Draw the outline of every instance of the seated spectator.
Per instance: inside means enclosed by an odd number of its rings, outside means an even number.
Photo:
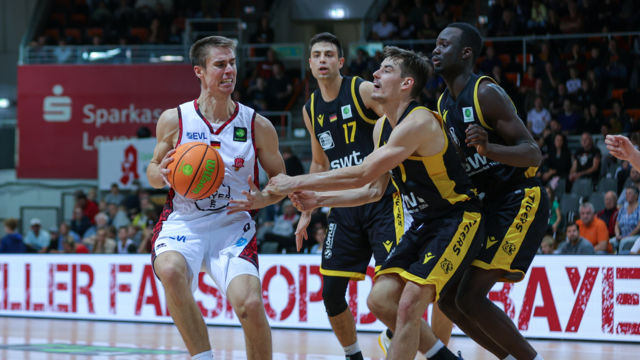
[[[266,13],[261,18],[255,33],[252,34],[250,38],[251,43],[260,44],[270,44],[274,42],[275,37],[274,32],[269,23],[269,17]],[[257,51],[256,54],[258,56],[264,56],[264,51]]]
[[[639,190],[635,187],[631,186],[626,188],[626,198],[627,202],[619,209],[615,230],[615,240],[617,240],[619,244],[623,239],[628,237],[637,236],[640,231],[640,209],[638,206],[638,198]]]
[[[572,134],[576,132],[580,121],[580,114],[577,113],[570,99],[566,97],[563,102],[563,106],[557,117],[562,126],[562,130],[567,133]],[[560,86],[559,85],[559,89],[564,87]]]
[[[277,54],[272,48],[268,48],[266,54],[266,59],[257,63],[256,68],[256,76],[260,77],[267,80],[272,76],[273,72],[273,68],[274,64],[280,64],[284,68],[281,62],[277,58]]]
[[[86,238],[90,237],[95,236],[96,233],[98,229],[103,229],[107,227],[108,225],[109,220],[108,216],[104,213],[103,212],[99,212],[95,217],[95,224],[85,231],[83,238],[83,240]]]
[[[266,80],[258,75],[257,77],[250,81],[249,86],[247,90],[247,102],[251,104],[257,111],[264,111],[268,109],[268,102],[267,100],[268,96],[268,92],[266,86]]]
[[[69,225],[72,231],[77,234],[81,238],[83,238],[85,233],[92,225],[90,220],[83,212],[81,208],[75,207],[73,213],[72,218]]]
[[[604,221],[607,226],[608,232],[608,238],[615,237],[615,226],[617,218],[618,210],[616,202],[617,197],[615,191],[609,191],[605,193],[604,202],[605,208],[597,213],[598,218]]]
[[[116,253],[120,254],[133,253],[137,253],[137,247],[134,241],[128,237],[128,226],[121,226],[118,230],[118,237],[117,244]]]
[[[562,242],[558,247],[558,249],[554,252],[558,254],[569,255],[591,255],[595,254],[593,246],[589,241],[581,237],[579,231],[577,223],[570,223],[566,228],[566,241]]]
[[[546,190],[549,197],[549,202],[551,205],[549,220],[548,224],[551,229],[554,239],[557,232],[562,219],[562,213],[558,201],[555,196],[555,194],[551,188],[547,186]]]
[[[88,248],[84,245],[85,244],[75,242],[73,239],[68,237],[63,242],[63,249],[62,253],[77,253],[88,254],[89,252]]]
[[[116,241],[112,238],[108,237],[108,229],[98,229],[96,233],[95,237],[85,240],[86,245],[91,248],[92,253],[106,254],[110,254],[115,253],[116,247],[117,246]]]
[[[301,161],[295,154],[290,146],[286,146],[281,149],[281,153],[285,164],[286,174],[289,176],[295,176],[305,174],[305,171]]]
[[[27,248],[27,252],[45,252],[50,243],[50,236],[48,232],[41,229],[41,224],[40,219],[36,218],[32,218],[30,222],[31,228],[27,234],[25,238],[24,242]]]
[[[599,218],[595,216],[595,212],[592,203],[586,202],[579,207],[580,220],[575,221],[579,228],[580,236],[588,240],[593,246],[597,254],[613,254],[613,249],[610,243],[606,223]]]
[[[28,250],[24,242],[21,234],[17,232],[18,222],[15,218],[9,218],[4,220],[4,230],[5,234],[0,241],[0,253],[24,253]]]
[[[573,67],[569,68],[569,72],[570,78],[566,81],[566,85],[567,93],[570,95],[578,94],[576,93],[581,89],[582,85],[582,80],[579,78],[577,69]]]
[[[580,178],[590,178],[594,185],[598,183],[600,172],[601,153],[599,149],[594,146],[592,136],[588,133],[584,132],[581,137],[581,143],[582,147],[576,151],[569,176],[569,180],[572,182]]]
[[[132,224],[127,227],[127,237],[132,240],[136,245],[137,246],[141,243],[142,239],[143,231],[144,229],[137,225],[133,224]]]
[[[388,16],[385,12],[381,12],[379,17],[379,21],[375,22],[372,27],[371,32],[371,36],[372,40],[389,40],[396,34],[397,28],[393,23],[389,21]]]
[[[398,25],[396,35],[396,37],[402,40],[413,39],[415,38],[415,28],[414,24],[409,22],[405,14],[401,12],[398,17]]]
[[[550,151],[543,167],[542,180],[545,183],[549,183],[554,189],[560,179],[567,179],[571,169],[572,163],[570,151],[569,151],[565,135],[561,133],[557,133],[554,137],[554,144]]]
[[[634,187],[640,190],[640,172],[632,166],[629,171],[629,175],[624,181],[622,188],[625,189],[628,187]],[[618,198],[617,204],[620,209],[627,201],[627,196],[625,191],[623,190]],[[622,173],[622,169],[620,172]]]
[[[83,211],[84,215],[90,219],[93,225],[95,216],[99,211],[99,207],[94,201],[90,200],[87,196],[81,189],[76,192],[75,198],[76,200],[75,207],[80,207]]]
[[[564,16],[560,22],[560,28],[563,33],[578,33],[582,32],[583,27],[583,23],[582,16],[578,7],[577,3],[574,1],[569,1],[568,6],[568,12],[566,16]]]
[[[289,199],[285,199],[282,203],[283,213],[275,218],[273,228],[265,234],[265,241],[271,241],[279,243],[278,251],[295,252],[296,248],[294,235],[295,231],[295,226],[299,219],[299,215]]]
[[[584,115],[580,121],[578,128],[579,132],[587,132],[591,134],[596,134],[600,132],[604,123],[602,118],[598,107],[596,103],[592,103],[584,108]]]
[[[293,87],[290,80],[286,75],[282,66],[280,63],[274,63],[272,69],[272,76],[267,81],[266,87],[267,91],[267,99],[270,110],[277,110],[275,111],[285,110],[287,104],[293,92]]]
[[[547,10],[546,6],[543,1],[537,0],[532,1],[531,9],[530,18],[527,23],[527,27],[537,33],[543,33],[547,20]]]
[[[105,195],[104,200],[107,204],[114,204],[118,205],[118,206],[122,204],[125,198],[123,194],[120,191],[119,187],[117,183],[112,183],[110,188],[110,192],[109,193]]]
[[[542,136],[543,131],[547,126],[551,119],[551,115],[549,111],[543,106],[542,97],[536,97],[534,107],[528,112],[527,117],[527,124],[529,129],[532,133],[536,139]]]
[[[108,206],[109,224],[117,228],[131,224],[124,206],[118,206],[114,204],[109,204]]]
[[[479,71],[483,74],[490,75],[494,66],[502,67],[503,65],[501,61],[495,54],[495,48],[492,46],[488,46],[486,49],[486,53],[484,58],[478,66]]]
[[[312,238],[314,242],[314,244],[311,248],[309,252],[309,253],[314,254],[321,254],[323,249],[323,245],[326,237],[326,228],[322,227],[316,227],[313,233]]]
[[[538,252],[539,254],[543,254],[547,255],[549,254],[553,254],[555,250],[554,248],[554,244],[555,242],[552,236],[548,235],[545,235],[542,240],[541,243],[540,248]]]

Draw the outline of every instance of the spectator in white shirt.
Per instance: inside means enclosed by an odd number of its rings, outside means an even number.
[[[535,98],[534,107],[527,113],[527,124],[529,129],[533,135],[537,138],[541,137],[544,130],[551,119],[551,114],[543,105],[542,97],[538,96]]]

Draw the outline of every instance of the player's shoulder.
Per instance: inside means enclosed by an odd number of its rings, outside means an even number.
[[[162,113],[158,119],[158,126],[168,127],[175,126],[179,126],[179,116],[178,109],[176,108],[172,108],[164,111]]]

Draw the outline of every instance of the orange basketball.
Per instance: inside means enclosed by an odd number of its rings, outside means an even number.
[[[173,161],[167,166],[171,171],[168,177],[170,183],[173,189],[178,193],[189,199],[197,200],[206,198],[215,193],[223,181],[224,175],[224,164],[220,155],[216,149],[202,142],[190,142],[185,144],[181,144],[176,148],[176,152],[172,155]]]

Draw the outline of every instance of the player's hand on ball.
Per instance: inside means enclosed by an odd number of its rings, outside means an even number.
[[[172,156],[176,152],[175,148],[169,151],[164,157],[160,163],[160,171],[162,178],[164,182],[167,186],[171,187],[171,185],[168,180],[168,177],[171,171],[171,170],[167,168],[170,163],[174,161],[173,157]]]

